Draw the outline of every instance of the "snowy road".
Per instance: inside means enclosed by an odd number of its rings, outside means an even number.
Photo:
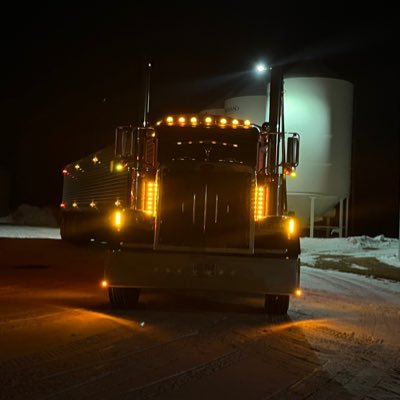
[[[99,287],[104,259],[104,249],[97,247],[83,247],[68,245],[58,240],[40,239],[0,239],[0,399],[212,399],[393,399],[400,398],[400,284],[340,272],[302,267],[303,298],[293,300],[287,317],[268,317],[262,312],[263,298],[256,296],[148,291],[143,293],[138,310],[116,312],[109,308],[106,295]]]

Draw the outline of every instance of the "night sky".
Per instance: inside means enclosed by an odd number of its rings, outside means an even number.
[[[355,97],[353,139],[351,220],[350,231],[354,234],[397,236],[399,221],[399,65],[394,61],[399,48],[396,41],[397,23],[394,10],[372,10],[366,15],[350,15],[346,9],[329,9],[333,4],[326,4],[320,9],[286,9],[267,5],[268,12],[263,11],[257,3],[231,3],[225,8],[202,4],[203,12],[179,9],[140,11],[135,4],[90,2],[85,4],[54,2],[49,4],[27,6],[20,4],[2,9],[1,38],[2,59],[1,102],[2,137],[0,168],[7,171],[11,178],[11,204],[13,208],[23,203],[41,206],[59,206],[62,190],[62,169],[64,165],[112,142],[115,126],[141,121],[142,116],[143,82],[143,63],[147,56],[153,61],[150,116],[154,120],[168,113],[197,112],[237,92],[255,79],[250,72],[257,60],[288,66],[315,63],[354,83]]]

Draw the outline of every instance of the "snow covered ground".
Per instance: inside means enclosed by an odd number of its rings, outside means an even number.
[[[358,236],[343,238],[331,238],[327,239],[311,238],[301,238],[302,255],[301,256],[302,262],[310,266],[315,266],[316,258],[322,255],[334,255],[349,256],[356,259],[359,258],[373,257],[384,264],[400,268],[400,261],[398,256],[399,246],[399,240],[397,239],[384,237],[382,234],[376,237]],[[355,269],[364,267],[354,264],[353,267]]]

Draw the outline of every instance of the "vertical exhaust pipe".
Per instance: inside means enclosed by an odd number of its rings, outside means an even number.
[[[281,212],[280,195],[279,190],[280,184],[279,179],[279,135],[282,131],[283,103],[283,71],[281,66],[278,66],[271,69],[270,94],[270,105],[269,114],[270,118],[269,123],[271,132],[267,138],[268,144],[267,167],[267,172],[269,179],[270,197],[268,207],[268,215],[277,215]]]
[[[145,83],[144,104],[143,125],[145,128],[149,126],[149,122],[148,120],[149,116],[150,96],[150,81],[151,69],[152,65],[150,61],[146,61],[145,64]]]

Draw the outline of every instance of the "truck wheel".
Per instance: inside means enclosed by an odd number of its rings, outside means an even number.
[[[109,287],[108,292],[111,305],[113,308],[124,309],[128,309],[137,307],[140,292],[140,288],[121,288]]]
[[[267,294],[265,297],[265,310],[268,314],[279,315],[284,315],[287,313],[289,305],[289,295],[275,295]]]

